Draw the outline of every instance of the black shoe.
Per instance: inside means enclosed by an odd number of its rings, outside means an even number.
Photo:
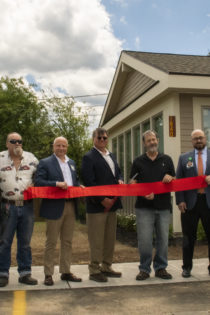
[[[8,283],[9,282],[8,277],[5,277],[1,276],[0,279],[0,287],[5,287]]]
[[[46,286],[50,286],[54,285],[54,283],[53,279],[51,275],[45,275],[45,278],[44,283]]]
[[[191,270],[187,269],[183,269],[182,273],[182,277],[187,278],[189,278],[191,275]]]
[[[89,279],[97,282],[107,282],[108,280],[106,276],[102,273],[98,273],[94,274],[90,274]]]
[[[209,274],[210,276],[210,264],[208,267]]]
[[[167,280],[172,279],[172,275],[167,272],[166,269],[158,269],[160,270],[156,270],[155,275],[155,276],[160,278],[163,279]]]
[[[64,273],[62,274],[61,275],[61,280],[76,282],[81,282],[82,280],[81,278],[77,277],[72,273]]]
[[[19,283],[21,283],[29,285],[37,285],[38,283],[38,281],[36,279],[32,278],[30,274],[28,274],[24,276],[19,278]]]
[[[123,275],[121,274],[123,273],[115,271],[111,269],[108,271],[101,271],[103,274],[104,275],[107,277],[119,278]]]
[[[136,277],[136,280],[141,281],[148,279],[150,276],[149,274],[143,271],[140,271]]]

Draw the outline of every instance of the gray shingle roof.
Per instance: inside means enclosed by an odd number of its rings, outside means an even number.
[[[180,74],[195,75],[210,76],[210,56],[185,55],[174,54],[158,53],[143,52],[127,51],[123,52],[137,59],[158,69],[170,74]]]

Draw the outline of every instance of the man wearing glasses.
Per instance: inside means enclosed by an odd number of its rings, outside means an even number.
[[[3,287],[7,285],[9,280],[9,270],[11,262],[11,247],[15,233],[16,231],[17,243],[17,259],[19,276],[19,282],[30,285],[36,285],[38,280],[31,278],[31,268],[32,260],[30,244],[34,224],[33,205],[32,200],[28,201],[23,201],[23,191],[33,184],[33,178],[38,162],[35,156],[31,153],[23,151],[22,146],[22,138],[18,133],[14,132],[7,135],[6,145],[8,150],[0,153],[0,176],[1,202],[1,209],[0,209],[2,221],[7,221],[2,232],[0,243],[0,287]]]
[[[192,260],[193,258],[194,246],[197,236],[198,222],[200,218],[208,241],[208,249],[209,263],[208,270],[210,276],[210,186],[206,188],[202,188],[198,190],[190,190],[178,192],[176,194],[176,202],[181,213],[181,218],[183,237],[183,257],[182,276],[186,278],[191,276],[191,270],[193,266]],[[179,159],[176,175],[177,178],[182,178],[206,175],[206,181],[208,185],[210,185],[210,151],[206,146],[206,137],[203,131],[198,128],[191,133],[192,143],[194,150],[190,152],[181,155]]]
[[[116,197],[107,197],[104,196],[100,197],[88,197],[86,200],[87,222],[88,228],[88,235],[90,250],[89,278],[94,281],[101,282],[107,282],[107,277],[121,277],[121,273],[116,271],[111,268],[113,257],[116,235],[116,222],[117,224],[116,210],[122,207],[121,204],[120,199]],[[116,184],[121,184],[123,183],[119,167],[113,155],[106,148],[108,141],[107,131],[102,128],[97,128],[93,133],[93,148],[83,157],[82,166],[82,175],[85,186],[109,185]]]

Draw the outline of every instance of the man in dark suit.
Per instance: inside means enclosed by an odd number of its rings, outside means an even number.
[[[205,189],[181,191],[176,193],[176,202],[181,213],[181,218],[183,237],[183,263],[182,270],[183,268],[182,277],[191,277],[192,262],[194,249],[194,245],[196,240],[198,222],[200,218],[206,234],[208,242],[208,246],[209,264],[208,269],[210,275],[210,186],[209,186]],[[210,150],[206,146],[206,137],[203,131],[199,129],[195,129],[191,134],[194,150],[190,152],[181,155],[179,159],[176,175],[177,178],[193,177],[206,174],[206,183],[210,185]]]
[[[116,222],[117,224],[116,210],[122,207],[120,199],[115,197],[107,197],[104,196],[100,197],[88,197],[86,200],[87,222],[88,226],[88,236],[90,248],[90,262],[89,266],[90,280],[101,282],[106,282],[108,277],[121,277],[121,273],[115,271],[111,268],[113,257],[116,235]],[[116,184],[121,184],[123,183],[119,167],[113,155],[106,148],[108,140],[107,130],[98,127],[93,133],[93,141],[94,147],[83,157],[82,166],[82,175],[85,186],[109,185]]]
[[[78,278],[70,272],[71,257],[72,249],[72,242],[75,219],[76,204],[76,200],[68,199],[43,199],[40,210],[40,216],[46,218],[46,242],[44,258],[44,269],[45,277],[44,284],[49,286],[54,284],[52,276],[54,272],[54,253],[59,235],[61,244],[60,249],[60,257],[59,270],[61,274],[61,280],[80,282],[82,278]],[[38,166],[36,174],[35,183],[36,186],[55,186],[65,190],[70,186],[79,186],[75,165],[74,161],[70,159],[66,156],[68,145],[67,139],[63,137],[59,137],[54,140],[53,147],[54,154],[46,158],[41,160]]]

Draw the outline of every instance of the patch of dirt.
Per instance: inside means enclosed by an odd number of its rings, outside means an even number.
[[[118,229],[117,232],[117,239],[115,248],[114,261],[115,263],[130,262],[139,262],[139,257],[137,241],[137,237],[136,233],[132,232],[123,232]],[[73,251],[72,264],[87,264],[89,260],[89,247],[87,233],[87,226],[83,224],[77,223],[75,227],[74,237],[73,242]],[[36,222],[33,234],[31,243],[33,264],[37,266],[43,265],[43,257],[45,242],[45,222]],[[168,260],[178,259],[182,259],[182,255],[181,240],[180,240],[170,242],[168,253]],[[206,243],[198,243],[195,248],[194,258],[201,258],[208,257],[208,248]],[[12,266],[16,266],[16,241],[14,240],[12,248]],[[58,264],[59,260],[59,240],[58,242],[55,254],[55,264]]]

